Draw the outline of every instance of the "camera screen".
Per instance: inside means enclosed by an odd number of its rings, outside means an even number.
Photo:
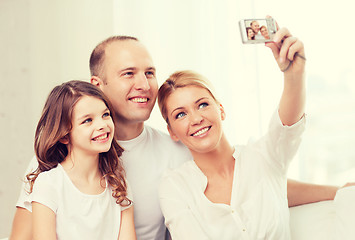
[[[275,26],[275,25],[271,19],[247,19],[249,20],[244,20],[244,24],[245,38],[243,42],[248,43],[246,42],[252,43],[265,42],[272,41],[272,38],[276,31]],[[241,31],[243,31],[242,28]]]

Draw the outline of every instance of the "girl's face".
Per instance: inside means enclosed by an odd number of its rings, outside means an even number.
[[[254,37],[255,34],[253,30],[252,29],[248,29],[248,36],[250,40],[252,37]]]
[[[106,152],[110,149],[114,133],[114,125],[111,116],[111,114],[104,102],[100,99],[90,96],[82,96],[74,107],[72,118],[72,129],[69,135],[69,143],[71,151],[82,152],[85,154],[98,154],[102,152]]]
[[[214,150],[218,145],[223,134],[222,125],[225,115],[222,105],[217,103],[206,89],[195,86],[188,86],[183,88],[179,88],[172,93],[167,99],[166,103],[168,118],[170,124],[168,128],[170,134],[173,140],[177,141],[179,140],[190,149],[192,153],[196,152],[203,153]]]

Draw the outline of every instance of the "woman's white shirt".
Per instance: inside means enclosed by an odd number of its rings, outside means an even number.
[[[46,172],[41,173],[37,178],[34,185],[33,191],[28,200],[25,204],[27,209],[31,209],[30,203],[33,201],[40,203],[51,209],[56,215],[56,223],[57,239],[73,240],[82,239],[91,240],[98,239],[117,240],[119,233],[121,217],[121,211],[125,210],[127,207],[124,208],[115,202],[117,200],[112,197],[112,191],[108,185],[103,192],[97,195],[91,195],[80,192],[71,181],[62,166],[59,163],[57,167]],[[133,200],[130,193],[130,189],[128,187],[128,199]]]
[[[271,120],[268,133],[258,141],[249,143],[244,146],[235,146],[234,156],[235,165],[231,201],[230,205],[215,203],[211,202],[204,194],[208,182],[207,178],[193,161],[187,162],[178,169],[167,171],[162,179],[160,187],[160,201],[166,224],[174,240],[185,239],[221,239],[225,240],[240,239],[256,240],[261,239],[290,239],[289,216],[287,197],[287,169],[299,146],[301,139],[301,135],[305,127],[305,117],[292,126],[283,126],[276,111]]]

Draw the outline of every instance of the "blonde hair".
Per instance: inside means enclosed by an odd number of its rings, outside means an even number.
[[[167,124],[169,124],[168,115],[166,106],[166,102],[168,98],[176,89],[183,88],[189,86],[194,86],[202,88],[207,90],[218,104],[219,102],[215,96],[214,90],[211,84],[206,77],[200,74],[190,70],[186,70],[184,71],[177,71],[171,75],[169,77],[160,87],[158,93],[158,103],[161,113]]]

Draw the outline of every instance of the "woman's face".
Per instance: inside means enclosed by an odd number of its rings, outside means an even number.
[[[270,39],[267,28],[264,27],[260,29],[261,35],[266,39]]]
[[[201,87],[191,86],[176,89],[167,99],[166,104],[169,126],[169,132],[173,140],[177,141],[179,140],[190,149],[191,153],[198,152],[208,152],[215,149],[218,145],[223,134],[222,125],[222,120],[224,120],[225,116],[224,110],[221,104],[218,104],[208,91]]]
[[[248,39],[252,39],[255,35],[254,31],[252,29],[248,29]]]

